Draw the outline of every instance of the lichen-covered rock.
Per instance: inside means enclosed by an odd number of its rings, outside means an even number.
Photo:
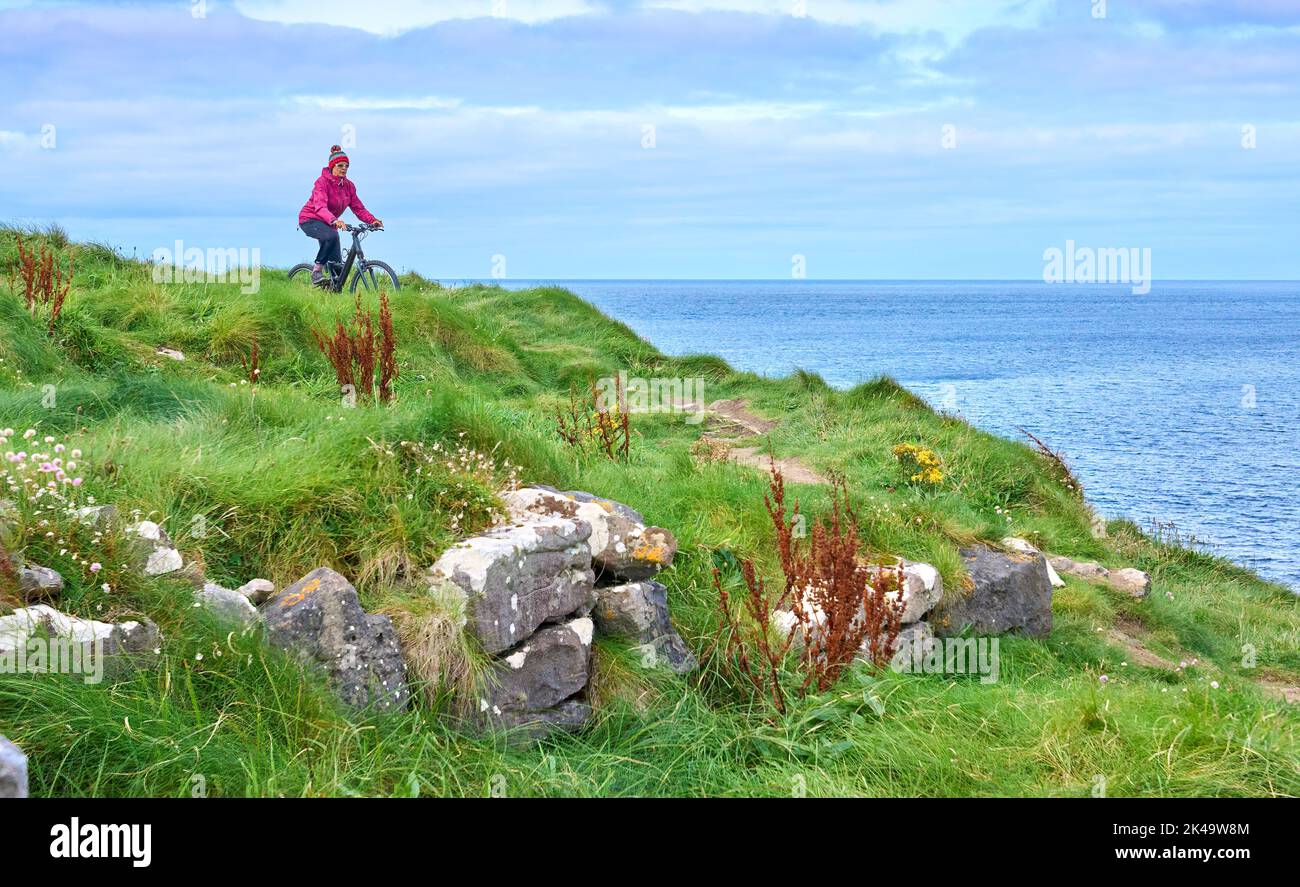
[[[940,636],[957,635],[968,629],[972,635],[998,635],[1014,631],[1039,638],[1049,634],[1052,626],[1052,587],[1042,555],[1002,552],[984,545],[977,545],[959,550],[972,586],[963,597],[948,596],[931,616],[931,624]]]
[[[558,517],[581,520],[591,526],[589,542],[593,567],[600,582],[635,581],[649,578],[672,563],[678,544],[672,533],[662,528],[646,526],[643,516],[627,505],[580,491],[562,492],[546,486],[531,486],[504,493],[503,498],[514,520],[527,521],[541,517]]]
[[[17,745],[0,735],[0,799],[9,798],[28,798],[28,765],[26,756]]]
[[[575,729],[583,724],[591,711],[581,696],[589,679],[593,621],[586,617],[542,628],[518,646],[496,660],[486,677],[472,715],[480,727],[495,730],[524,728],[523,735],[531,737],[543,734],[554,728]]]
[[[19,571],[19,591],[24,600],[49,599],[57,599],[61,594],[64,588],[64,579],[58,572],[52,569],[34,564],[24,564]]]
[[[202,608],[213,614],[221,621],[242,626],[249,626],[258,619],[259,613],[249,598],[234,590],[228,589],[214,583],[206,583],[204,587],[195,593],[195,601]]]
[[[156,576],[176,572],[183,567],[183,558],[164,529],[153,521],[141,521],[126,528],[126,534],[134,538],[139,569],[147,576]]]
[[[332,688],[345,703],[356,710],[392,710],[405,708],[409,700],[405,663],[398,637],[388,616],[366,613],[361,606],[355,589],[344,577],[331,569],[322,567],[313,571],[266,602],[262,609],[268,640],[279,648],[293,651],[307,661],[318,664],[327,674]]]
[[[653,647],[655,663],[661,662],[678,674],[685,674],[698,667],[698,662],[672,625],[669,615],[666,586],[652,580],[642,581],[597,589],[598,600],[593,613],[597,630],[603,635],[627,638]]]
[[[585,520],[556,517],[538,518],[516,526],[500,526],[449,548],[430,569],[427,576],[431,588],[454,584],[465,596],[469,623],[487,652],[496,653],[515,646],[545,622],[563,618],[591,605],[594,577],[587,543],[592,528]]]

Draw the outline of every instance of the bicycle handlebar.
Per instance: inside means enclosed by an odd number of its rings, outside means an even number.
[[[384,230],[382,226],[378,226],[366,223],[354,226],[350,224],[345,225],[345,230],[350,233],[370,232]]]

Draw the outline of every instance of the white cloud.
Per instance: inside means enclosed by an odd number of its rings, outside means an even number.
[[[305,95],[292,97],[299,104],[330,112],[351,111],[390,111],[394,110],[415,111],[450,110],[457,108],[462,104],[460,99],[435,96],[424,96],[401,98],[387,98],[333,95]]]
[[[495,17],[531,24],[542,23],[556,19],[601,12],[602,8],[584,0],[412,0],[387,0],[381,3],[366,3],[353,0],[236,0],[235,7],[241,14],[253,19],[290,24],[324,24],[357,29],[384,36],[390,36],[451,20]]]
[[[844,26],[869,26],[883,33],[905,34],[937,32],[954,44],[975,31],[992,26],[1033,27],[1050,6],[1049,0],[904,0],[647,0],[645,6],[698,13],[715,11],[808,18],[823,23]]]

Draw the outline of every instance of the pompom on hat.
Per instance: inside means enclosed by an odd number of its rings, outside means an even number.
[[[331,169],[339,162],[346,162],[350,164],[350,160],[344,151],[337,145],[333,145],[327,163],[327,167]]]

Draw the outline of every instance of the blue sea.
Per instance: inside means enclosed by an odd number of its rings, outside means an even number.
[[[1185,536],[1300,591],[1300,282],[1156,282],[1148,295],[1134,295],[1129,286],[1030,282],[668,281],[509,281],[511,288],[554,282],[579,294],[669,354],[715,353],[737,368],[777,377],[801,367],[842,388],[887,373],[927,400],[993,433],[1022,440],[1021,426],[1063,453],[1085,485],[1087,496],[1102,515],[1173,524]]]

